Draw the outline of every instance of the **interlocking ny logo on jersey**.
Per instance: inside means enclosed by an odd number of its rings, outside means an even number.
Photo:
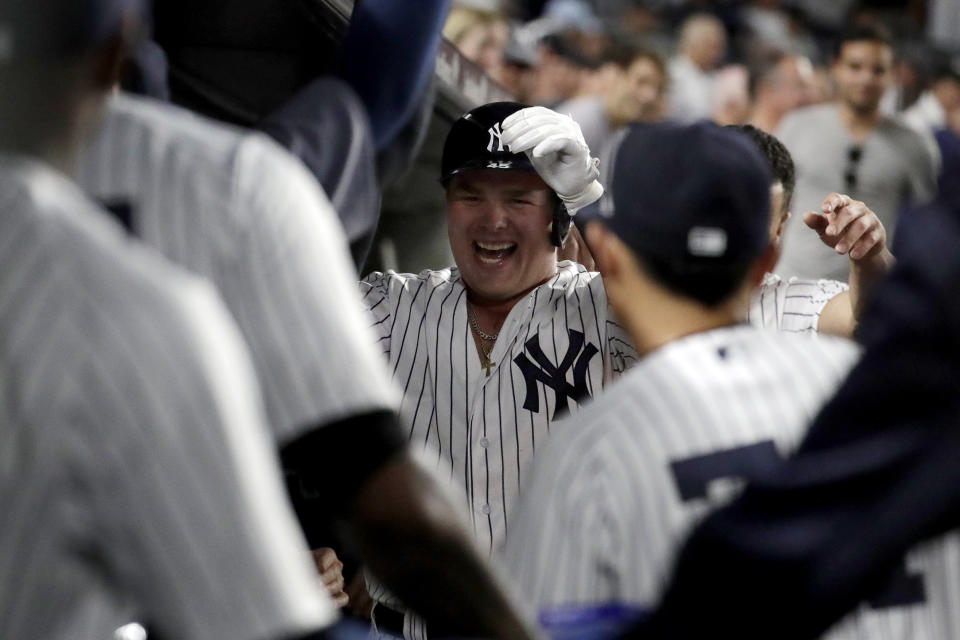
[[[502,133],[500,123],[497,123],[488,129],[488,134],[491,136],[487,146],[487,152],[498,152],[509,151],[502,142]]]
[[[569,414],[569,398],[579,403],[590,394],[587,385],[587,374],[590,361],[599,351],[595,345],[585,342],[584,333],[573,330],[568,330],[569,345],[567,351],[559,365],[555,366],[543,352],[536,335],[525,343],[526,350],[533,357],[534,363],[523,353],[514,358],[514,362],[522,372],[526,385],[526,397],[522,408],[538,413],[540,409],[539,382],[554,390],[556,400],[552,421]],[[572,367],[574,383],[570,384],[567,380],[567,373]]]

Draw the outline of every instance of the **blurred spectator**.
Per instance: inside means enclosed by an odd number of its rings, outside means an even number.
[[[819,211],[824,193],[840,192],[869,203],[888,231],[895,230],[898,212],[912,201],[923,202],[934,194],[934,163],[921,138],[907,127],[879,112],[880,101],[891,80],[893,49],[886,34],[877,29],[858,28],[847,32],[839,39],[832,71],[840,95],[836,102],[799,109],[786,117],[776,134],[792,153],[797,171],[795,198],[797,212]],[[843,256],[823,246],[814,235],[812,244],[805,224],[793,222],[785,230],[783,255],[777,272],[784,277],[796,276],[845,280],[849,267]]]
[[[812,104],[816,96],[816,79],[813,67],[809,59],[805,57],[791,54],[776,54],[763,60],[751,69],[749,81],[749,92],[752,103],[752,112],[750,116],[750,123],[762,130],[772,134],[777,128],[782,118],[788,113],[798,108]]]
[[[751,43],[749,48],[752,57],[757,56],[769,55],[775,52],[793,53],[809,57],[816,57],[819,52],[815,41],[807,29],[803,19],[805,14],[795,7],[785,8],[779,0],[755,0],[744,12],[744,22],[750,32]]]
[[[698,14],[686,19],[681,28],[678,55],[670,61],[669,70],[671,87],[670,94],[670,115],[680,121],[692,121],[710,116],[714,105],[714,92],[715,70],[725,57],[727,44],[725,30],[721,21],[712,15]]]
[[[748,88],[749,80],[749,74],[747,68],[743,65],[736,64],[725,66],[717,72],[714,87],[714,104],[712,112],[712,119],[720,125],[738,125],[746,123],[750,115],[750,101]]]
[[[898,113],[914,105],[921,95],[928,87],[931,81],[931,70],[935,65],[931,58],[930,47],[926,42],[917,42],[898,43],[893,75],[894,82],[881,103],[881,111],[886,114],[891,115]]]
[[[540,43],[538,51],[538,59],[530,102],[537,105],[554,106],[578,94],[585,74],[594,66],[594,62],[588,59],[577,47],[572,37],[566,34],[552,34],[544,38]]]
[[[495,80],[499,81],[504,61],[504,51],[509,43],[510,30],[505,16],[495,8],[497,4],[491,3],[492,9],[479,8],[475,4],[457,3],[451,10],[443,29],[443,36],[454,44],[466,58],[474,62]]]
[[[960,105],[960,60],[954,60],[944,59],[935,65],[930,86],[903,115],[904,122],[913,129],[919,132],[928,134],[937,129],[941,129],[947,126],[947,114],[956,107]]]
[[[537,59],[537,50],[517,37],[516,33],[511,33],[510,39],[503,53],[503,63],[498,80],[502,86],[510,92],[519,103],[528,103],[534,87]]]
[[[837,89],[828,66],[821,64],[816,64],[813,69],[814,75],[814,79],[813,94],[811,98],[811,104],[819,104],[835,100],[837,96]]]
[[[666,85],[666,75],[665,60],[651,50],[622,47],[613,54],[610,61],[602,66],[600,74],[609,78],[608,84],[602,93],[580,96],[561,104],[557,109],[562,113],[570,115],[580,126],[586,141],[594,155],[598,155],[618,130],[626,124],[639,121],[652,122],[662,120],[664,113],[664,101]]]
[[[837,30],[841,28],[856,0],[795,0],[796,5],[804,11],[812,22],[819,27],[831,30]]]
[[[928,12],[927,31],[929,38],[935,45],[953,53],[960,53],[960,3],[955,0],[929,0]]]
[[[602,23],[587,0],[550,0],[544,11],[544,18],[556,25],[556,30],[566,32],[580,52],[591,59],[597,60],[601,58],[608,46],[608,40]]]

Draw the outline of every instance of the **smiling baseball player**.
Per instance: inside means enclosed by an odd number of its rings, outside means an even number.
[[[467,113],[455,123],[445,143],[441,176],[446,189],[450,241],[457,267],[415,274],[372,273],[361,286],[392,375],[405,393],[401,411],[412,443],[430,448],[440,460],[445,460],[467,497],[478,542],[489,551],[501,542],[507,530],[507,518],[525,478],[526,467],[556,417],[573,412],[619,372],[633,356],[618,327],[608,315],[605,293],[598,276],[571,262],[557,262],[557,250],[566,234],[571,214],[601,195],[593,162],[573,120],[542,108],[526,109],[515,103],[492,103]]]
[[[526,108],[516,103],[493,103],[474,109],[455,122],[444,146],[441,177],[446,189],[450,242],[457,267],[414,274],[373,273],[360,285],[392,377],[404,392],[400,415],[412,444],[447,468],[467,501],[476,539],[484,551],[492,551],[507,534],[509,517],[534,454],[547,439],[553,419],[573,412],[622,371],[634,356],[625,335],[610,316],[600,276],[573,262],[558,262],[557,253],[569,229],[571,215],[601,195],[596,168],[575,122],[545,108]],[[415,637],[423,635],[423,626],[378,604],[373,615],[381,628]],[[373,595],[396,610],[400,605],[376,591]]]

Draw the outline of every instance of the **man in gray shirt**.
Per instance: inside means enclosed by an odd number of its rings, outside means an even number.
[[[841,36],[832,69],[839,93],[839,101],[798,110],[785,118],[777,133],[792,155],[797,169],[795,200],[800,211],[819,211],[823,194],[836,191],[870,203],[888,232],[895,232],[898,211],[909,203],[928,200],[935,192],[934,162],[920,137],[903,125],[881,114],[879,110],[880,100],[891,80],[893,49],[883,33],[873,29],[859,28]],[[838,246],[835,252],[826,247],[798,220],[786,227],[783,255],[776,270],[781,276],[846,280],[849,263],[841,253],[849,247]]]

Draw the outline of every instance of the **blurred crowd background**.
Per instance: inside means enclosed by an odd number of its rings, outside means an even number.
[[[456,0],[443,35],[521,101],[549,106],[577,118],[592,149],[599,153],[613,131],[630,121],[712,119],[723,124],[752,124],[773,133],[784,115],[797,108],[835,99],[835,90],[830,69],[836,35],[854,25],[881,26],[893,37],[897,49],[893,81],[881,103],[883,113],[902,116],[908,124],[928,135],[944,130],[937,138],[948,168],[955,161],[960,127],[960,1],[945,0]]]

